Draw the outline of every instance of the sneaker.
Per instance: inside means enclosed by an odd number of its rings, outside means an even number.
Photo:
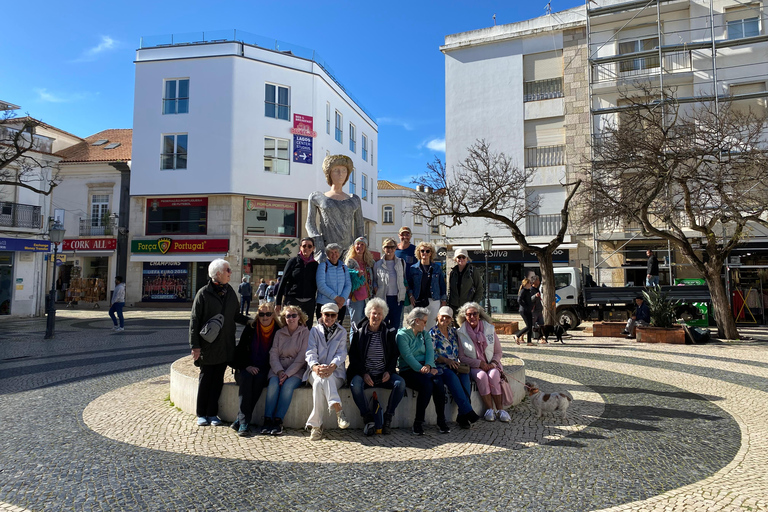
[[[493,409],[488,409],[485,413],[483,418],[487,421],[491,422],[495,421],[495,413]]]
[[[239,431],[239,424],[240,426],[239,420],[235,420],[230,426],[230,428],[231,428],[237,432]]]
[[[119,329],[118,325],[114,325],[112,328],[113,331],[117,331]]]
[[[207,418],[209,422],[211,426],[221,426],[223,425],[223,421],[217,416],[212,416]]]
[[[466,414],[466,418],[471,424],[475,423],[480,420],[480,416],[475,413],[474,410],[473,410]]]
[[[114,330],[117,332],[121,332],[124,331],[124,328],[122,327],[118,327]]]
[[[344,412],[342,408],[341,410],[340,410],[336,412],[337,420],[338,427],[341,429],[345,429],[349,428],[350,424],[346,417],[345,413]]]
[[[418,421],[414,421],[412,429],[412,433],[419,436],[424,435],[424,431],[422,422]]]
[[[382,435],[387,435],[391,433],[391,425],[392,421],[394,415],[385,413],[384,415],[382,429]]]
[[[451,432],[451,430],[446,421],[445,418],[442,418],[437,420],[437,425],[439,430],[441,434],[447,434]]]
[[[238,434],[239,437],[248,437],[250,434],[250,427],[248,423],[243,423],[239,425]]]
[[[272,428],[270,432],[270,435],[274,436],[278,436],[283,434],[283,426],[282,421],[280,418],[276,418],[278,419],[274,420]]]
[[[468,419],[466,414],[459,414],[456,420],[458,425],[463,429],[469,429],[471,428],[471,424]]]
[[[323,431],[322,427],[311,427],[311,431],[309,440],[312,441],[318,441],[322,439]]]
[[[264,424],[260,430],[260,434],[265,435],[270,435],[274,424],[271,418],[265,418]]]
[[[507,423],[511,421],[511,418],[509,414],[506,410],[499,410],[498,413],[498,417],[499,421]]]
[[[210,424],[210,422],[208,418],[203,416],[201,416],[197,418],[197,425],[200,426],[209,426]]]
[[[626,339],[636,339],[636,336],[630,334],[626,336]]]
[[[371,436],[375,434],[375,423],[373,422],[369,422],[367,423],[366,423],[363,429],[363,434],[367,436]]]

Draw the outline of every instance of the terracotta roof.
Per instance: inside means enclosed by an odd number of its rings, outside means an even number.
[[[380,190],[406,190],[415,191],[415,189],[397,184],[391,182],[386,180],[378,180],[378,184],[377,188]]]
[[[48,124],[30,116],[25,116],[21,117],[13,117],[3,121],[10,124],[17,123],[22,123],[26,121],[33,121],[37,123],[41,126],[76,138],[82,140],[82,138],[76,135],[56,127]]]
[[[88,137],[82,142],[67,148],[58,152],[57,155],[63,158],[62,163],[85,162],[116,161],[127,161],[131,159],[132,136],[132,129],[109,129],[97,133]],[[94,147],[93,142],[105,140],[108,141]],[[118,147],[110,148],[111,144],[119,143]]]

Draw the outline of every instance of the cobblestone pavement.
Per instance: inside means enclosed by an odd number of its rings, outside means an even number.
[[[323,441],[310,444],[304,431],[291,430],[281,437],[238,438],[230,428],[196,427],[192,416],[175,409],[168,399],[169,364],[186,354],[187,311],[127,311],[125,332],[112,334],[105,310],[65,310],[58,313],[56,339],[43,341],[44,319],[0,319],[0,511],[47,510],[291,510],[303,511],[412,510],[640,510],[768,510],[768,408],[768,329],[749,329],[750,341],[692,346],[648,345],[576,331],[565,345],[519,346],[505,338],[504,353],[525,359],[528,375],[548,391],[568,389],[576,398],[565,421],[550,415],[538,420],[528,400],[511,410],[512,424],[479,422],[472,430],[440,435],[434,428],[418,438],[398,429],[392,436],[363,437],[359,431],[331,431]]]

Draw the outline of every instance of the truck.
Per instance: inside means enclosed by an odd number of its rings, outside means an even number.
[[[639,286],[613,287],[588,285],[587,272],[574,267],[554,267],[556,295],[556,322],[564,321],[575,327],[585,320],[626,320],[629,312],[636,308],[634,298],[641,297],[645,287]],[[661,290],[667,292],[668,299],[680,301],[676,309],[676,317],[687,321],[701,319],[702,313],[694,304],[711,302],[710,292],[706,285],[679,285],[677,286],[662,286]]]

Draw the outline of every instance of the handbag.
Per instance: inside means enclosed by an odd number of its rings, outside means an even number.
[[[505,375],[501,379],[500,383],[502,398],[502,404],[505,409],[513,404],[514,400],[514,395],[510,384],[508,380]]]
[[[224,321],[224,315],[220,313],[214,316],[206,322],[206,323],[200,330],[199,334],[202,339],[212,344],[218,337]]]
[[[466,363],[460,362],[458,367],[456,371],[460,374],[469,374],[470,372],[470,366]]]

